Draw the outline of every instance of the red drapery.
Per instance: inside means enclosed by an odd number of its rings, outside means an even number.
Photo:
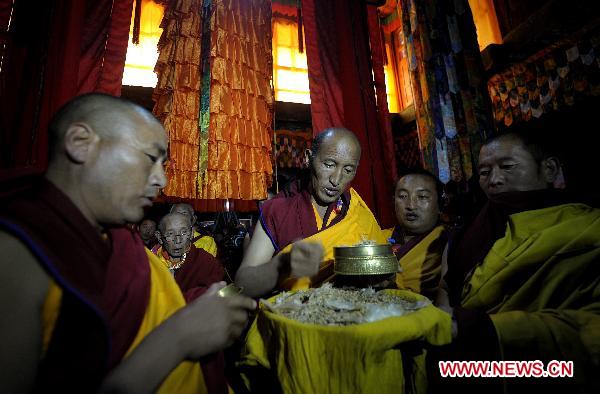
[[[370,11],[363,0],[334,0],[328,1],[302,0],[306,41],[309,79],[311,94],[311,106],[313,129],[316,133],[328,127],[343,126],[353,131],[358,137],[363,149],[360,166],[353,184],[370,207],[382,226],[388,227],[396,223],[392,205],[393,185],[396,171],[391,130],[389,123],[383,76],[383,50],[378,25],[375,8]],[[369,23],[372,29],[369,34]],[[379,88],[376,94],[375,87]]]
[[[38,169],[44,169],[47,163],[47,126],[50,119],[61,106],[76,95],[96,91],[119,96],[121,91],[121,82],[126,52],[133,0],[61,0],[31,4],[23,0],[16,0],[9,30],[5,22],[2,26],[7,47],[3,50],[2,70],[0,76],[0,123],[0,131],[2,146],[2,158],[0,165],[4,168],[32,167]],[[0,11],[10,9],[11,0],[1,0]]]

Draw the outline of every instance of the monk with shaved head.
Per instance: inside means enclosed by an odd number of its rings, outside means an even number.
[[[178,204],[186,213],[173,212],[166,215],[160,220],[156,234],[159,243],[157,248],[154,252],[163,264],[168,267],[182,292],[186,302],[191,302],[207,292],[211,285],[224,279],[224,267],[215,257],[202,248],[197,248],[192,242],[194,231],[189,212],[194,212],[191,206],[187,204]],[[225,377],[225,361],[223,352],[219,352],[201,360],[201,366],[209,394],[227,392],[227,385]]]
[[[159,259],[171,270],[187,301],[192,301],[207,291],[211,285],[224,279],[224,269],[220,262],[213,256],[203,249],[198,248],[192,243],[193,231],[192,223],[189,216],[174,212],[166,215],[160,220],[156,236],[160,246],[155,252]]]
[[[190,219],[192,223],[193,231],[192,242],[196,248],[202,249],[216,258],[217,252],[217,246],[214,238],[208,235],[203,235],[198,232],[195,227],[197,219],[193,208],[190,204],[184,203],[177,203],[172,206],[169,213],[177,213],[187,215]]]
[[[261,207],[260,224],[256,228],[236,276],[236,282],[251,296],[260,296],[279,288],[299,289],[320,284],[332,276],[333,247],[343,245],[352,245],[365,240],[373,240],[379,243],[386,243],[380,228],[368,207],[350,185],[356,174],[361,154],[361,147],[357,138],[351,131],[344,128],[330,128],[317,135],[313,141],[311,149],[305,152],[310,168],[310,179],[298,193],[288,197],[276,198],[265,202]]]
[[[0,248],[5,252],[0,260],[0,308],[5,318],[0,328],[2,347],[0,354],[0,392],[48,391],[53,392],[95,392],[99,391],[150,392],[160,389],[169,392],[196,392],[204,390],[204,381],[197,359],[225,348],[240,334],[247,320],[247,311],[255,307],[255,302],[245,297],[219,298],[216,293],[222,283],[212,287],[203,295],[186,307],[184,298],[168,268],[145,248],[138,234],[123,225],[140,221],[144,212],[167,182],[163,169],[168,140],[162,125],[146,110],[128,101],[102,94],[90,94],[75,98],[58,112],[51,123],[49,167],[44,177],[5,182],[1,190],[11,190],[11,185],[21,185],[3,196],[0,206]]]

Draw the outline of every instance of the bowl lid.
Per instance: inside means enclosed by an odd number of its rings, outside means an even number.
[[[379,245],[362,245],[350,246],[334,247],[334,257],[355,257],[366,256],[364,257],[373,256],[393,256],[392,246],[388,244],[383,244]]]

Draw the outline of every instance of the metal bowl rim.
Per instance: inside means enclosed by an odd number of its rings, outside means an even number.
[[[344,257],[374,256],[372,255],[383,256],[394,255],[392,249],[391,245],[387,244],[379,244],[377,245],[358,245],[354,246],[334,247],[334,258]]]

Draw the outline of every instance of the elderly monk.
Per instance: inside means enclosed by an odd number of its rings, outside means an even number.
[[[171,271],[187,302],[191,302],[206,292],[212,284],[223,280],[224,270],[220,262],[212,255],[192,244],[193,229],[189,214],[171,213],[164,216],[160,221],[156,235],[159,245],[156,254],[166,267]],[[225,377],[225,363],[223,353],[219,353],[201,359],[201,365],[207,388],[209,394],[227,393],[227,385]]]
[[[197,220],[194,209],[190,204],[182,203],[177,203],[172,206],[169,213],[178,213],[189,216],[192,223],[193,231],[193,235],[192,242],[197,248],[202,249],[209,253],[215,258],[217,254],[217,246],[215,241],[213,237],[206,235],[201,235],[195,228]]]
[[[205,293],[212,284],[223,280],[224,274],[224,269],[218,260],[203,249],[198,248],[192,243],[193,229],[189,216],[177,213],[171,213],[164,216],[160,221],[156,236],[160,245],[155,254],[173,274],[185,297],[188,302]]]
[[[402,271],[396,275],[396,283],[399,289],[408,289],[434,299],[437,293],[441,278],[441,269],[442,255],[447,239],[446,232],[443,226],[439,223],[442,189],[442,184],[434,175],[423,169],[416,169],[405,174],[397,181],[394,196],[396,216],[398,223],[394,228],[383,231],[385,235],[393,246],[393,250],[399,260]]]
[[[451,347],[440,351],[440,360],[541,360],[546,368],[551,360],[574,361],[574,377],[558,379],[496,379],[486,383],[485,392],[518,392],[531,391],[531,384],[535,382],[536,392],[599,392],[600,344],[600,210],[584,204],[582,199],[565,191],[550,188],[560,170],[558,161],[543,144],[548,137],[536,139],[536,134],[525,130],[496,136],[482,146],[479,158],[479,183],[489,200],[471,225],[451,241],[448,256],[448,272],[445,277],[456,322],[456,337]],[[447,295],[441,291],[438,303],[449,308]],[[437,390],[447,392],[448,379],[443,379]],[[470,378],[467,382],[469,387],[476,383]],[[475,393],[484,387],[471,387]]]
[[[332,275],[333,247],[340,245],[352,245],[367,239],[385,243],[380,227],[367,206],[350,184],[356,173],[360,158],[361,148],[356,136],[349,130],[341,128],[327,129],[315,137],[311,149],[306,152],[310,168],[310,180],[305,188],[288,197],[275,198],[264,203],[261,210],[260,219],[236,276],[236,282],[251,296],[260,296],[270,292],[281,284],[285,288],[303,288],[318,284]],[[287,277],[303,279],[292,279],[282,283]]]
[[[144,244],[147,248],[151,249],[155,246],[157,242],[156,233],[157,226],[156,222],[150,219],[144,219],[139,225],[139,230],[140,236]]]
[[[0,306],[4,319],[0,327],[2,350],[0,354],[0,392],[46,391],[51,392],[205,392],[205,387],[199,363],[192,361],[225,348],[240,334],[247,320],[247,312],[255,307],[255,301],[240,296],[228,299],[216,297],[217,285],[185,308],[184,298],[167,268],[145,248],[138,234],[123,225],[141,220],[145,210],[166,182],[163,166],[167,150],[167,137],[161,124],[146,110],[128,101],[102,94],[90,94],[76,98],[67,104],[56,114],[49,127],[50,145],[49,167],[44,177],[2,183],[4,198],[0,205],[0,246],[4,252],[0,264]]]

